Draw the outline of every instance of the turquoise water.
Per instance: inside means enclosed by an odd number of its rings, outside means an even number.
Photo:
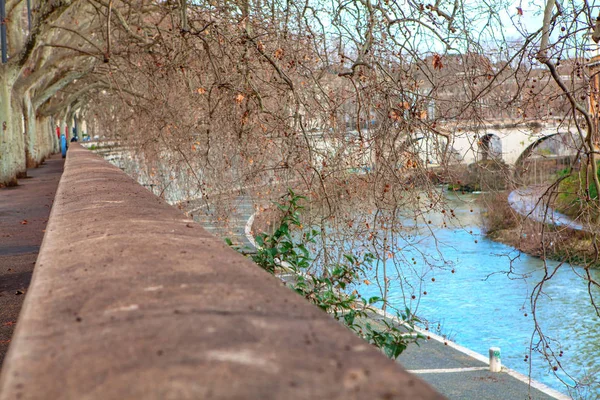
[[[544,275],[544,262],[538,258],[519,253],[511,247],[487,239],[481,232],[479,211],[473,201],[475,196],[469,195],[451,201],[460,224],[434,230],[435,239],[423,231],[410,239],[425,257],[413,250],[405,250],[413,253],[417,264],[410,269],[418,272],[413,277],[405,273],[402,288],[398,280],[392,280],[389,297],[390,303],[401,310],[407,305],[423,319],[441,324],[441,334],[446,334],[454,341],[481,354],[487,354],[489,347],[496,346],[502,349],[503,365],[528,375],[531,362],[531,377],[566,394],[568,389],[559,378],[571,385],[575,382],[559,369],[556,376],[551,365],[538,352],[532,352],[529,361],[524,361],[532,342],[537,343],[531,309],[531,292]],[[542,297],[538,300],[536,316],[539,325],[550,342],[550,347],[546,351],[554,350],[561,365],[570,376],[589,385],[572,394],[576,397],[600,398],[600,320],[590,303],[586,281],[579,276],[584,273],[584,268],[563,264],[554,277],[544,284]],[[438,252],[443,255],[443,268],[431,267],[425,260],[437,257]],[[361,287],[363,295],[379,295],[379,289],[374,285]],[[402,294],[407,292],[407,286],[420,293],[427,292],[413,300]],[[550,270],[559,263],[548,261],[547,265]],[[387,271],[396,270],[389,261]],[[600,280],[600,273],[593,271],[593,276]],[[408,248],[408,240],[399,245]],[[557,356],[562,349],[562,356]]]

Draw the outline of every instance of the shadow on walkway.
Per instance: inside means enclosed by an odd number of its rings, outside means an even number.
[[[28,170],[28,178],[19,180],[19,186],[0,189],[0,367],[6,353],[29,285],[56,191],[63,169],[64,161],[59,154],[51,157],[40,167]]]

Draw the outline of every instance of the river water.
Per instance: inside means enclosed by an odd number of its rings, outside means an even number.
[[[410,241],[418,241],[419,251],[432,254],[441,252],[445,261],[454,266],[444,269],[432,268],[419,258],[415,257],[426,278],[415,277],[414,286],[422,285],[421,289],[426,295],[406,303],[400,289],[392,283],[389,296],[390,303],[401,310],[408,306],[425,320],[439,322],[441,332],[457,343],[482,354],[487,354],[489,347],[501,347],[503,365],[527,375],[531,372],[532,378],[566,394],[568,390],[561,380],[573,385],[573,380],[559,370],[557,378],[552,368],[540,354],[533,352],[530,359],[525,363],[525,355],[529,353],[534,327],[531,311],[530,295],[535,285],[544,274],[544,262],[538,258],[519,253],[513,248],[486,238],[481,230],[480,210],[474,201],[478,195],[463,195],[449,199],[460,223],[446,228],[435,229],[435,239],[428,234],[417,235]],[[568,374],[590,386],[580,390],[576,397],[600,398],[599,374],[600,370],[600,321],[589,301],[586,282],[578,275],[584,273],[582,268],[564,264],[553,278],[544,285],[544,296],[539,301],[536,315],[544,334],[557,341],[551,347],[558,353],[561,349],[563,353],[558,359]],[[379,295],[377,287],[371,285],[360,288],[365,295]],[[548,267],[557,266],[556,262],[548,261]],[[600,278],[598,271],[594,271],[595,278]]]

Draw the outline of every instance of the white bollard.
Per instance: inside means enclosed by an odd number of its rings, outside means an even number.
[[[501,355],[500,348],[498,347],[491,347],[489,350],[489,370],[492,372],[501,372],[502,366],[501,359]]]

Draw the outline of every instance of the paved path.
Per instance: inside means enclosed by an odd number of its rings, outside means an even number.
[[[440,336],[417,328],[422,335],[431,339],[420,339],[417,345],[411,344],[399,357],[397,361],[406,369],[412,373],[417,375],[432,386],[442,394],[452,400],[530,400],[570,399],[570,397],[562,394],[535,381],[529,388],[527,377],[504,366],[502,372],[494,373],[489,371],[488,358],[447,340]],[[380,310],[378,314],[369,313],[370,324],[380,324],[385,318],[389,324],[391,317]]]
[[[554,396],[543,392],[533,387],[529,388],[527,383],[508,373],[506,369],[499,373],[489,372],[487,363],[486,363],[434,339],[419,341],[419,346],[410,346],[398,359],[401,365],[411,372],[417,374],[449,399],[458,400],[466,399],[511,400],[528,399],[543,400],[561,398],[568,399],[568,396],[562,396],[556,392]]]
[[[511,192],[508,197],[508,202],[512,209],[521,215],[543,223],[550,223],[558,226],[562,226],[577,230],[589,231],[583,227],[583,225],[567,216],[550,208],[546,209],[546,201],[541,198],[547,190],[547,186],[534,186],[532,187],[520,188]]]
[[[59,155],[55,155],[38,168],[28,170],[28,178],[19,180],[19,186],[0,189],[0,367],[6,353],[31,277],[57,187],[63,168],[64,161]]]
[[[248,220],[255,212],[257,204],[250,196],[244,195],[240,195],[231,201],[231,210],[220,215],[219,210],[214,204],[207,205],[200,201],[191,202],[186,208],[195,221],[199,223],[208,231],[218,237],[231,240],[234,248],[239,249],[242,253],[253,252],[254,247],[245,235],[245,227]]]

